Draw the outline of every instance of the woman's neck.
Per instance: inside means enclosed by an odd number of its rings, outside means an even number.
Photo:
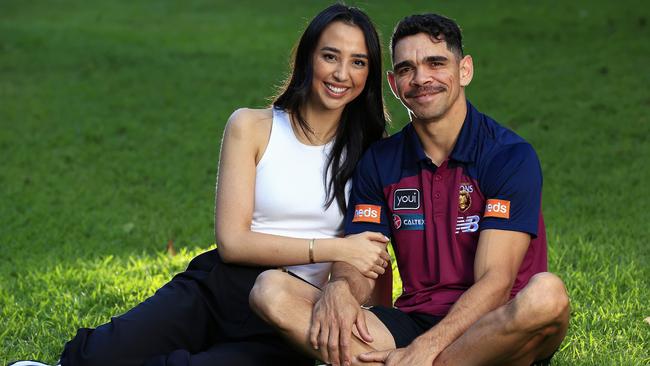
[[[322,145],[327,143],[333,139],[336,134],[342,113],[342,109],[338,110],[331,110],[323,108],[316,108],[308,103],[299,110],[303,118],[308,124],[312,131],[312,133],[303,130],[298,124],[296,120],[293,121],[294,129],[299,139],[306,144],[315,145]]]

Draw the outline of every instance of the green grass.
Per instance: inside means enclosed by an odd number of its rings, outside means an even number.
[[[82,326],[95,326],[138,303],[183,268],[193,256],[213,245],[213,209],[214,181],[223,125],[233,109],[242,106],[264,106],[285,75],[289,51],[309,18],[328,3],[240,1],[137,2],[33,1],[3,0],[0,9],[0,365],[18,357],[55,361],[64,343]],[[373,17],[386,42],[397,19],[414,12],[437,11],[457,19],[464,29],[466,50],[474,56],[476,74],[468,93],[475,105],[529,140],[538,150],[544,170],[544,212],[548,230],[550,268],[565,280],[573,303],[570,331],[554,361],[556,365],[650,365],[650,325],[642,320],[650,315],[648,229],[650,202],[648,198],[650,143],[650,73],[646,72],[650,55],[650,6],[642,2],[626,1],[562,2],[358,2]],[[386,97],[396,131],[405,123],[405,112],[386,90]],[[173,257],[166,254],[165,247],[170,238],[181,253]]]

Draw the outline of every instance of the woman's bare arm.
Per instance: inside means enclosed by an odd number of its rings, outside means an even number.
[[[215,211],[215,232],[219,252],[224,261],[247,265],[272,266],[292,265],[309,263],[309,240],[254,232],[250,230],[254,206],[256,165],[266,149],[270,133],[272,120],[272,110],[241,109],[234,112],[229,119],[224,133],[219,166]],[[353,237],[343,238],[317,239],[314,246],[314,262],[342,261],[349,262],[356,267],[363,267],[362,274],[383,273],[382,262],[386,239],[379,233],[364,233]]]

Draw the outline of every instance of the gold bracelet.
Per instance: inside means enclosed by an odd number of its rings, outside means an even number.
[[[311,263],[315,263],[314,260],[314,245],[315,239],[312,238],[309,242],[309,262]]]

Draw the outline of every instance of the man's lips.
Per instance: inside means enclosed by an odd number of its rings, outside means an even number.
[[[425,87],[420,87],[407,92],[405,95],[406,98],[416,98],[425,96],[435,94],[446,91],[447,89],[446,87],[442,86],[423,86]]]

